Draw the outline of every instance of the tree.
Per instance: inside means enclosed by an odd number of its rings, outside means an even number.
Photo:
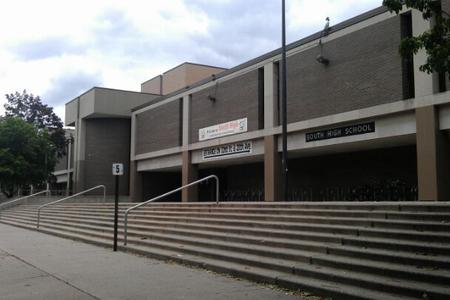
[[[42,183],[50,178],[56,162],[55,148],[46,130],[40,130],[20,118],[14,117],[0,117],[0,190],[8,197],[12,197],[20,186]]]
[[[405,58],[417,53],[420,49],[425,49],[427,56],[426,64],[420,66],[420,70],[428,73],[437,72],[441,74],[450,73],[450,22],[449,11],[443,11],[441,0],[383,0],[383,5],[397,14],[401,11],[404,5],[408,8],[413,8],[419,10],[425,20],[429,20],[434,19],[434,25],[431,29],[416,37],[409,37],[402,40],[400,47],[400,54]]]
[[[43,104],[39,96],[35,96],[32,94],[28,94],[25,89],[21,95],[18,91],[13,94],[7,94],[6,97],[8,101],[4,106],[5,110],[5,115],[11,117],[18,117],[27,122],[32,124],[40,130],[47,130],[51,140],[55,146],[57,155],[60,159],[65,153],[65,145],[66,141],[65,137],[65,133],[61,119],[53,112],[53,108],[45,104]]]

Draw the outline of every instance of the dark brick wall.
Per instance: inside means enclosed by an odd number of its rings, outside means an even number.
[[[107,194],[114,194],[114,179],[112,173],[112,163],[116,162],[120,162],[124,163],[124,175],[120,177],[119,191],[121,195],[128,195],[129,191],[129,160],[130,154],[129,152],[131,123],[129,119],[86,119],[86,140],[85,149],[86,149],[83,174],[84,174],[84,189],[90,188],[94,186],[103,184],[106,185]]]
[[[403,99],[402,78],[402,61],[398,51],[401,36],[400,17],[395,17],[362,29],[342,37],[323,44],[323,56],[331,61],[327,67],[316,61],[316,57],[320,52],[320,47],[318,46],[288,58],[287,62],[288,92],[288,122],[294,122],[313,118],[367,107]]]
[[[246,117],[248,118],[248,131],[258,130],[258,69],[248,73],[219,84],[208,89],[197,92],[192,95],[190,110],[191,116],[190,143],[198,142],[198,130],[205,127]],[[209,95],[215,97],[216,101],[210,101],[208,98]]]
[[[164,149],[179,146],[181,145],[182,105],[182,100],[180,99],[153,109],[151,109],[137,115],[136,126],[136,154],[140,154]]]

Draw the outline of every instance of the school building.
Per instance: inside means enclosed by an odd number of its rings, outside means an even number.
[[[280,69],[281,49],[276,50],[229,69],[190,63],[184,63],[143,83],[139,92],[94,87],[66,104],[66,125],[74,127],[70,164],[61,164],[54,173],[63,174],[58,182],[70,181],[69,187],[74,193],[104,183],[110,195],[114,190],[114,179],[111,172],[112,163],[124,162],[125,172],[120,181],[120,193],[135,201],[142,201],[211,174],[217,175],[221,181],[220,201],[373,201],[450,200],[450,96],[448,74],[427,74],[419,70],[426,57],[422,51],[410,58],[402,58],[398,52],[401,38],[420,34],[431,26],[417,10],[405,10],[398,16],[381,7],[330,27],[329,33],[319,32],[288,45],[287,58],[288,177],[289,199],[281,199],[279,190],[281,141],[280,110]],[[213,201],[214,184],[203,184],[167,199],[171,201]],[[442,1],[443,7],[450,7],[450,1]]]

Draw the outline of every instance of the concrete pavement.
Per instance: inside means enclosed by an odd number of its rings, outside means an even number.
[[[250,282],[227,277],[202,270],[198,270],[147,258],[132,255],[56,237],[7,225],[0,224],[0,299],[84,299],[181,299],[185,300],[194,299],[234,299],[238,300],[251,299],[266,300],[264,299],[297,300],[301,298]]]

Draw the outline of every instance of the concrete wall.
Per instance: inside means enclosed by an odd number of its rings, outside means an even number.
[[[82,165],[83,173],[84,189],[103,184],[106,185],[108,195],[114,193],[114,179],[112,173],[112,163],[117,162],[124,163],[124,174],[120,179],[120,184],[119,191],[121,195],[127,195],[129,184],[128,180],[129,176],[129,158],[130,128],[130,119],[113,119],[104,118],[100,119],[86,119],[85,159]]]
[[[248,118],[248,131],[257,130],[259,126],[258,105],[258,69],[243,75],[224,82],[220,82],[211,88],[205,89],[197,93],[192,94],[190,106],[190,142],[193,143],[199,141],[198,129],[217,124],[242,118]],[[208,100],[208,96],[216,97],[215,101]]]
[[[350,34],[323,44],[323,56],[331,61],[327,67],[316,62],[316,56],[320,54],[320,47],[318,46],[288,58],[287,62],[288,114],[288,122],[294,122],[371,106],[384,103],[397,101],[403,99],[402,80],[402,61],[398,51],[400,40],[400,17],[395,17],[359,30]]]

